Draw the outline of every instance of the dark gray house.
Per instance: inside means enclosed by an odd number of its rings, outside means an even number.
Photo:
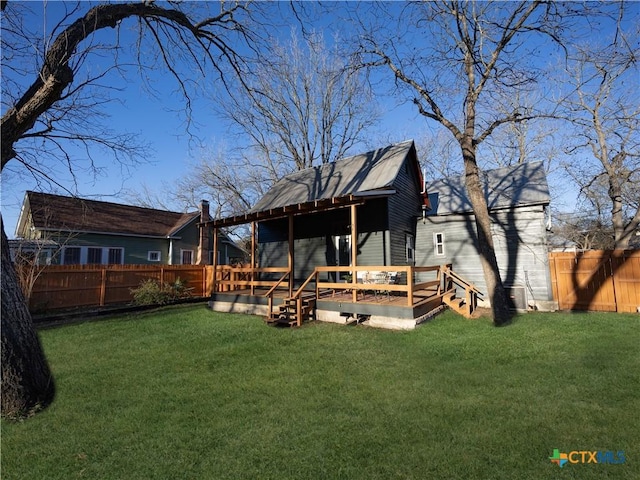
[[[342,206],[341,200],[357,205],[356,221],[357,233],[357,266],[413,265],[413,248],[415,236],[416,220],[426,199],[422,193],[422,180],[414,142],[408,141],[318,167],[300,171],[282,178],[249,212],[257,214],[275,209],[318,203],[318,210],[295,216],[293,224],[293,244],[295,259],[294,278],[304,280],[318,266],[352,266],[352,236],[349,209]],[[288,261],[288,218],[279,218],[258,223],[258,260],[260,265],[286,266]]]
[[[536,162],[490,170],[483,173],[485,190],[492,221],[492,230],[498,262],[504,284],[511,289],[511,296],[517,308],[522,309],[535,305],[543,309],[552,298],[552,293],[548,257],[547,230],[549,219],[548,207],[550,198],[543,162]],[[443,179],[426,183],[431,205],[417,225],[416,262],[425,265],[452,263],[456,272],[485,292],[486,288],[476,241],[475,219],[462,176]]]

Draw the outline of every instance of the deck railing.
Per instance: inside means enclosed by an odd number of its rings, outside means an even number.
[[[329,266],[325,267],[316,267],[314,274],[318,275],[324,272],[331,273],[345,273],[350,277],[348,281],[343,283],[334,281],[328,281],[316,280],[316,294],[319,295],[322,290],[351,291],[354,303],[358,301],[358,292],[376,291],[387,293],[393,292],[406,295],[407,306],[413,306],[415,301],[414,294],[418,291],[433,288],[439,293],[441,288],[441,282],[439,276],[440,266],[415,267],[411,266],[359,266],[355,267],[347,266]],[[435,272],[436,279],[416,283],[416,273]]]
[[[270,288],[277,284],[279,285],[283,280],[281,277],[280,280],[264,279],[262,274],[277,274],[279,273],[284,275],[289,273],[288,267],[259,267],[253,268],[249,266],[240,266],[218,265],[216,279],[215,292],[228,292],[250,288],[253,295],[256,287],[263,287]]]
[[[351,292],[353,302],[358,303],[358,293],[372,291],[398,294],[406,297],[406,306],[413,306],[416,301],[415,292],[430,290],[435,294],[441,294],[445,286],[442,281],[440,266],[359,266],[355,267],[347,266],[318,266],[304,281],[290,297],[298,299],[313,281],[317,298],[325,292],[330,291],[336,292],[343,291]],[[253,268],[246,266],[237,267],[227,266],[218,266],[217,292],[226,292],[250,288],[253,295],[255,287],[266,287],[270,289],[264,295],[272,298],[277,289],[290,288],[290,284],[293,280],[291,273],[287,267],[271,267]],[[277,280],[264,280],[258,278],[265,273],[269,274],[282,273],[281,277]],[[349,276],[349,281],[337,281],[342,276]],[[425,274],[430,274],[434,278],[427,280],[423,278]],[[387,281],[380,281],[380,277],[387,277]]]

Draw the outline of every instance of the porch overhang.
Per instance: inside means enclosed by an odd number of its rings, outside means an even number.
[[[396,190],[373,190],[371,191],[358,192],[343,196],[314,200],[290,205],[280,206],[264,210],[252,212],[220,219],[215,219],[205,223],[204,225],[215,228],[226,227],[254,222],[277,219],[292,216],[321,212],[345,207],[353,205],[362,205],[368,200],[387,197],[396,193]]]

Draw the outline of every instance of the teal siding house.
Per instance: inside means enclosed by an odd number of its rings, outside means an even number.
[[[27,191],[25,197],[16,230],[18,241],[14,241],[14,249],[23,245],[54,244],[58,247],[32,253],[40,263],[55,264],[211,264],[213,260],[212,249],[213,242],[208,228],[201,225],[211,220],[208,202],[202,201],[199,212],[181,213],[86,199]],[[218,264],[240,263],[245,260],[247,254],[224,234],[218,246]]]

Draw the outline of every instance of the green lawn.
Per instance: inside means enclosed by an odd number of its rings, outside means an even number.
[[[49,409],[22,423],[2,423],[2,479],[225,479],[561,479],[640,478],[640,316],[633,314],[531,314],[518,317],[512,325],[495,329],[487,319],[469,321],[447,311],[413,332],[401,332],[315,323],[296,329],[267,328],[258,317],[212,313],[199,304],[45,330],[39,333],[57,381],[58,397]],[[573,450],[625,452],[625,464],[567,464],[561,469],[549,461],[554,448],[567,453]]]

